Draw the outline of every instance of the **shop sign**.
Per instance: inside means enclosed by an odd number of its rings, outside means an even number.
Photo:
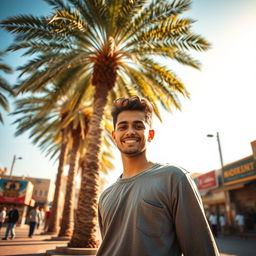
[[[29,205],[32,197],[33,188],[33,184],[31,182],[23,180],[2,179],[0,179],[0,202],[3,203],[11,203],[24,204]]]
[[[207,173],[199,176],[196,179],[196,183],[198,187],[199,190],[212,189],[217,187],[218,186],[218,182],[215,171],[211,171]]]
[[[223,167],[223,177],[224,185],[226,185],[233,184],[250,180],[255,179],[256,179],[256,169],[255,162],[253,158],[253,156],[250,156],[230,164]]]

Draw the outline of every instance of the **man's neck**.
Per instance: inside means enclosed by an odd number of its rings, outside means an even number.
[[[154,165],[155,164],[149,161],[148,161],[145,155],[141,155],[132,157],[128,157],[124,155],[122,155],[122,159],[124,171],[123,172],[122,178],[129,178],[134,176],[148,169]]]

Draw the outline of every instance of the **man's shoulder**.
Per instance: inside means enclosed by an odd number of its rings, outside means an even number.
[[[183,168],[178,166],[167,163],[165,164],[157,164],[159,165],[157,169],[156,168],[156,173],[162,173],[173,176],[177,177],[181,177],[185,175],[189,174],[189,172]]]
[[[104,190],[101,194],[99,200],[100,201],[104,198],[115,188],[116,184],[116,182],[114,183]]]

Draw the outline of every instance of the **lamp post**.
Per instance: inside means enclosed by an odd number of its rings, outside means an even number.
[[[228,227],[230,230],[231,224],[231,208],[229,191],[228,190],[224,190],[225,202],[225,208],[227,217],[227,221]],[[219,156],[220,158],[221,166],[222,176],[223,174],[223,168],[224,166],[223,161],[223,157],[221,147],[221,145],[220,141],[219,132],[217,132],[216,135],[211,134],[207,134],[207,137],[213,138],[211,137],[216,137],[218,145]]]
[[[11,165],[10,174],[9,176],[11,180],[12,176],[14,167],[14,165],[17,159],[20,160],[23,158],[21,157],[16,157],[16,155],[14,155],[13,160]]]
[[[216,134],[216,136],[212,134],[208,134],[207,137],[216,137],[217,139],[219,154],[221,164],[221,168],[223,168],[224,164],[223,163],[223,159],[221,147],[219,133],[218,131]]]

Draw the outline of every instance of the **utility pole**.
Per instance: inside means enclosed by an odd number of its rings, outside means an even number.
[[[16,157],[16,155],[14,155],[11,166],[9,178],[11,179],[12,177],[14,166],[17,159],[20,160],[23,158],[21,157]]]
[[[224,190],[225,204],[225,208],[227,220],[228,227],[229,231],[232,223],[231,218],[232,220],[231,212],[231,208],[230,195],[228,190]],[[223,176],[223,168],[224,166],[223,161],[223,157],[221,147],[219,132],[217,132],[216,135],[210,134],[207,135],[207,137],[216,137],[218,145],[219,156],[220,158],[221,165],[222,177],[222,181],[224,181]],[[222,182],[223,184],[225,183],[223,182]]]

